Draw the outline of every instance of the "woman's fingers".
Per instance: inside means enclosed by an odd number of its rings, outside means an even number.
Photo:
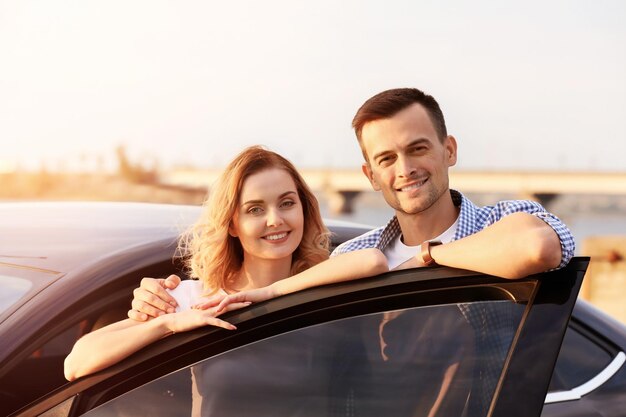
[[[215,316],[220,315],[226,312],[232,311],[243,308],[247,307],[253,303],[249,301],[245,301],[247,302],[236,302],[230,303],[227,305],[221,310],[220,310],[216,308],[215,311]]]
[[[206,324],[217,327],[220,327],[227,330],[237,330],[237,328],[235,325],[223,320],[216,317],[207,317],[207,321]]]
[[[246,301],[246,296],[244,292],[239,292],[241,293],[233,294],[229,295],[222,299],[216,309],[216,314],[220,314],[227,311],[230,311],[230,306],[238,304],[246,304],[245,306],[252,304],[250,301]],[[242,307],[237,307],[240,308]]]
[[[242,291],[238,293],[229,295],[224,298],[219,304],[216,309],[217,313],[221,313],[227,306],[234,303],[253,302],[259,302],[267,300],[275,297],[279,294],[276,294],[274,287],[270,286],[249,290]]]
[[[209,316],[210,317],[206,317],[206,324],[214,326],[223,328],[227,330],[236,330],[236,326],[232,324],[220,319],[215,317]]]
[[[209,310],[186,310],[186,311],[164,316],[161,318],[166,321],[168,329],[175,333],[183,332],[210,325],[230,330],[236,330],[235,326],[223,320],[217,318],[213,311]]]
[[[225,294],[218,294],[211,297],[207,300],[192,306],[193,309],[206,310],[216,306],[228,295]]]

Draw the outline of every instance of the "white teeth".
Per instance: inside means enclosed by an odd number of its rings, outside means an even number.
[[[278,240],[283,238],[287,236],[287,232],[285,232],[281,233],[272,235],[265,236],[265,239],[270,240]]]
[[[400,188],[402,189],[400,190],[404,192],[419,188],[420,187],[426,182],[426,179],[423,180],[417,183],[404,187]]]

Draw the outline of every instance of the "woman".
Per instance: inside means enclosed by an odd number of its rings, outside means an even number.
[[[206,325],[212,325],[232,330],[236,327],[218,318],[218,314],[246,306],[251,302],[232,302],[223,308],[213,307],[207,296],[219,294],[218,300],[229,294],[241,292],[254,295],[254,301],[289,293],[313,286],[376,275],[388,270],[386,257],[378,249],[364,249],[328,259],[329,234],[323,224],[316,199],[293,165],[280,155],[257,146],[247,148],[230,163],[213,189],[200,219],[181,239],[180,248],[184,254],[189,254],[187,261],[190,277],[196,279],[182,282],[172,293],[180,307],[176,313],[163,315],[145,323],[127,319],[104,327],[86,335],[77,342],[65,361],[64,372],[67,379],[72,380],[108,367],[147,345],[171,334],[189,330]],[[192,308],[200,303],[203,308]],[[258,288],[260,293],[249,292]]]

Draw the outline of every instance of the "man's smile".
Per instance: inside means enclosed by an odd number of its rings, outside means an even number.
[[[413,182],[400,188],[396,189],[396,191],[407,192],[418,189],[422,186],[427,182],[429,178],[427,176],[426,178]]]

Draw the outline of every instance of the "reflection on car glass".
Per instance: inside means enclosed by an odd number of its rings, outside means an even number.
[[[509,301],[497,301],[420,307],[359,316],[305,328],[266,339],[213,357],[140,387],[89,412],[88,416],[110,416],[122,414],[132,416],[200,415],[205,416],[347,416],[415,416],[486,415],[500,373],[525,307]]]

